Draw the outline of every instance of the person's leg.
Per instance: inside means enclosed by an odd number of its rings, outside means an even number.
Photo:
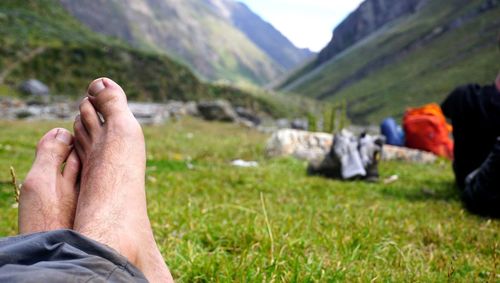
[[[74,126],[76,140],[75,146],[82,163],[81,182],[80,191],[74,225],[74,230],[92,239],[110,246],[126,257],[141,270],[151,282],[170,282],[172,278],[156,244],[147,213],[145,189],[145,172],[146,158],[144,137],[140,126],[128,108],[125,94],[119,85],[109,79],[104,78],[93,81],[88,88],[88,99],[84,99],[80,106],[80,115],[76,120]],[[97,113],[101,114],[104,120],[103,124]]]
[[[475,171],[470,174],[466,179],[466,185],[462,195],[462,198],[466,206],[471,212],[487,216],[496,217],[496,218],[500,217],[500,137],[496,143],[492,151],[484,163]]]
[[[72,146],[73,142],[73,137],[69,131],[60,128],[49,131],[39,142],[36,151],[36,157],[31,169],[26,177],[20,192],[19,213],[18,222],[20,234],[28,234],[38,232],[60,229],[72,229],[78,194],[77,181],[80,168],[80,162],[78,157]]]

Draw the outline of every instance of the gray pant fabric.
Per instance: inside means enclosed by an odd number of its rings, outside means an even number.
[[[115,251],[72,230],[58,230],[46,232],[0,239],[0,282],[124,282],[148,282],[143,274],[123,257]]]

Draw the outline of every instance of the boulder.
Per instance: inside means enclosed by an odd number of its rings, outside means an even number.
[[[276,120],[276,127],[279,129],[285,129],[290,128],[290,123],[288,119],[283,118],[281,119]]]
[[[19,87],[20,91],[24,93],[24,94],[38,96],[48,96],[50,93],[49,89],[46,85],[39,81],[35,79],[31,79],[22,83]]]
[[[308,129],[308,121],[305,119],[294,119],[291,124],[291,127],[292,129],[301,130],[307,131]]]
[[[198,103],[198,110],[201,116],[205,119],[211,121],[217,121],[234,122],[238,120],[238,116],[229,102],[224,100],[217,100],[215,101],[207,101]]]
[[[128,105],[131,111],[137,120],[142,124],[160,124],[164,122],[169,119],[170,115],[165,105],[156,103],[147,103],[129,102]]]
[[[275,132],[268,141],[266,147],[266,152],[267,156],[272,157],[293,156],[299,159],[319,164],[323,161],[325,156],[329,153],[333,142],[333,135],[325,133],[316,133],[304,131],[288,129],[284,129]],[[438,157],[431,153],[408,148],[384,145],[382,152],[382,160],[396,160],[419,163],[434,163]]]
[[[168,103],[164,105],[167,111],[173,116],[184,116],[187,114],[185,108],[185,103],[181,101],[169,101]]]
[[[235,110],[239,118],[245,120],[249,122],[255,126],[257,126],[261,124],[261,119],[252,111],[248,109],[241,107],[236,107]]]
[[[185,110],[187,115],[194,116],[199,116],[200,114],[198,110],[198,106],[196,102],[192,101],[190,101],[185,104]]]
[[[293,156],[303,160],[311,161],[321,159],[330,151],[333,139],[332,135],[324,133],[315,133],[304,131],[289,129],[283,129],[274,133],[267,143],[266,148],[266,152],[269,157]]]
[[[406,147],[401,147],[390,145],[384,145],[383,149],[382,158],[384,160],[396,160],[410,162],[427,164],[429,163],[433,163],[439,158],[435,154],[415,149],[411,149]]]

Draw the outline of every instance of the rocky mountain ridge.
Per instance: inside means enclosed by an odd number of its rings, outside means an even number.
[[[287,78],[278,88],[282,90],[334,102],[347,101],[349,117],[358,123],[368,123],[390,115],[398,117],[402,116],[406,108],[432,102],[440,102],[454,87],[472,82],[483,84],[490,83],[497,74],[500,54],[498,47],[498,38],[500,31],[500,0],[454,0],[438,1],[416,0],[401,1],[385,0],[367,0],[343,22],[335,29],[332,41],[314,60]]]
[[[321,64],[331,59],[336,55],[345,50],[390,22],[398,19],[402,17],[409,16],[417,12],[429,0],[366,0],[343,21],[334,29],[333,36],[329,43],[318,55],[316,64]]]
[[[279,65],[284,70],[289,71],[300,64],[314,54],[308,49],[300,49],[295,47],[293,43],[270,24],[252,11],[243,3],[232,0],[208,0],[214,8],[216,8],[222,17],[224,17],[247,36],[250,40],[260,48]]]

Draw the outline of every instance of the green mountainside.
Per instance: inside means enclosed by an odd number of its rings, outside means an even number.
[[[243,85],[253,84],[264,85],[298,64],[311,54],[307,51],[298,49],[282,35],[243,5],[233,0],[141,0],[96,0],[90,1],[68,0],[60,0],[63,6],[80,21],[96,32],[120,38],[133,46],[152,50],[173,56],[187,65],[198,75],[206,80],[228,82]],[[252,32],[257,26],[260,33]]]
[[[262,50],[275,62],[284,70],[289,71],[301,64],[308,59],[314,54],[307,48],[301,49],[297,48],[292,42],[270,24],[264,20],[243,3],[235,0],[204,0],[209,2],[221,16],[231,23],[235,27],[242,32],[257,46]]]
[[[257,95],[231,87],[201,82],[188,68],[163,55],[133,49],[126,44],[97,34],[82,26],[79,22],[66,12],[57,0],[2,0],[0,4],[0,95],[14,93],[21,82],[30,78],[36,78],[47,84],[54,94],[76,97],[81,96],[90,80],[99,76],[110,76],[122,85],[131,99],[144,101],[189,100],[199,100],[221,98],[229,99],[233,104],[247,107],[276,116],[285,115],[287,110],[282,108],[278,103],[262,95]]]
[[[373,31],[355,41],[352,40],[365,24],[385,14],[374,12],[375,8],[384,11],[395,9],[395,4],[387,0],[367,0],[341,24],[343,30],[335,29],[333,42],[319,54],[318,58],[294,73],[277,88],[326,101],[347,101],[349,117],[359,123],[377,123],[384,117],[391,115],[401,117],[407,107],[419,105],[430,102],[441,102],[456,86],[472,82],[486,84],[492,82],[500,68],[500,54],[498,44],[498,38],[500,34],[500,0],[468,0],[420,1],[406,13],[401,13],[379,26],[373,25]],[[336,45],[346,44],[350,39],[353,43],[344,49],[334,49]],[[394,16],[395,12],[386,14]],[[339,39],[345,39],[342,43]]]

